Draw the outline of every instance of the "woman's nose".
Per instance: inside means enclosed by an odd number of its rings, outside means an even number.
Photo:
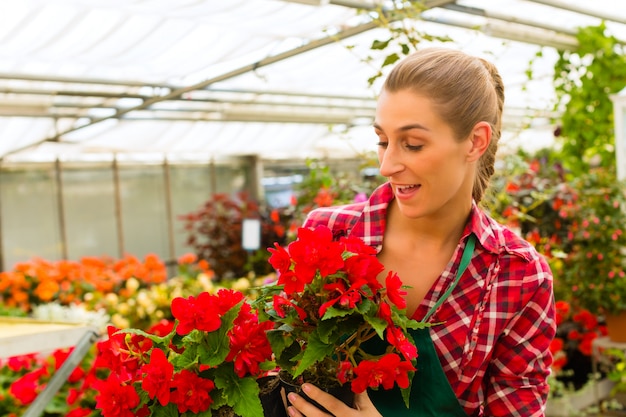
[[[390,144],[386,149],[381,149],[379,152],[379,171],[382,176],[386,177],[390,177],[404,169],[399,152]]]

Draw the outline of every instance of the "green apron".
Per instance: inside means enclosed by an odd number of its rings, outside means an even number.
[[[449,417],[467,417],[449,383],[444,372],[432,341],[429,328],[410,330],[418,350],[417,370],[413,379],[408,410],[397,386],[390,390],[369,390],[368,394],[379,412],[385,417],[424,417],[428,416]],[[475,242],[475,237],[472,233],[467,242],[455,280],[450,287],[424,317],[423,321],[427,320],[445,300],[453,290],[469,263],[474,250]],[[384,352],[382,340],[379,347],[367,347],[373,353],[380,353]]]

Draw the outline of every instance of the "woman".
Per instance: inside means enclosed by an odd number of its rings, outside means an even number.
[[[337,416],[542,416],[548,391],[547,378],[552,360],[548,347],[555,334],[554,303],[551,272],[546,262],[527,242],[497,223],[478,207],[493,172],[504,101],[503,83],[495,67],[487,61],[451,49],[431,48],[416,52],[399,63],[386,79],[378,100],[374,128],[379,139],[378,150],[380,173],[389,180],[375,190],[368,201],[339,207],[320,208],[310,213],[304,227],[326,224],[338,235],[356,235],[378,249],[378,257],[388,270],[396,272],[407,286],[407,314],[416,319],[440,324],[414,334],[419,353],[409,410],[394,392],[375,391],[357,396],[353,409],[311,385],[304,386],[307,394]],[[290,394],[290,416],[327,416],[300,397]]]

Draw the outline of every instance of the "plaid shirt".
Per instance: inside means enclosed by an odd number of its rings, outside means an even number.
[[[431,288],[412,318],[422,318],[453,281],[469,234],[474,233],[478,239],[471,262],[455,289],[428,321],[446,323],[431,329],[431,335],[445,373],[461,405],[469,416],[535,416],[543,416],[548,391],[547,378],[552,361],[549,346],[556,332],[552,274],[545,260],[532,246],[508,229],[498,224],[473,204],[470,218],[452,258],[441,275]],[[303,225],[309,227],[324,224],[331,228],[335,236],[349,235],[358,237],[378,250],[382,248],[387,206],[394,196],[389,184],[382,184],[367,201],[342,206],[319,208],[310,213]]]

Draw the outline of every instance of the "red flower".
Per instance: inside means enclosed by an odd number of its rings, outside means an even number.
[[[389,325],[393,325],[393,320],[391,308],[389,304],[381,301],[377,315],[379,317],[386,321]]]
[[[344,384],[350,380],[352,376],[353,370],[351,363],[348,361],[342,361],[340,364],[337,375],[337,379],[338,379],[340,383]]]
[[[147,331],[147,333],[152,334],[159,336],[163,336],[167,335],[171,332],[174,327],[175,322],[167,319],[162,319],[157,323],[150,327]]]
[[[243,293],[229,289],[220,289],[215,297],[219,312],[220,316],[227,313],[231,309],[245,299]]]
[[[593,330],[597,327],[598,323],[597,317],[587,310],[582,310],[573,316],[573,320],[581,324],[585,330]]]
[[[550,344],[549,348],[550,352],[554,355],[555,354],[563,349],[564,343],[563,339],[557,337],[555,338],[554,338]]]
[[[417,358],[418,354],[416,346],[407,338],[403,331],[399,327],[391,326],[387,328],[386,335],[387,341],[392,345],[399,351],[400,351],[406,360],[411,360]]]
[[[267,331],[273,328],[273,323],[269,322],[258,323],[256,315],[251,315],[245,316],[243,320],[236,319],[233,329],[229,332],[230,348],[226,361],[232,361],[237,375],[242,378],[249,374],[254,375],[260,373],[259,364],[272,358],[272,350],[266,335]]]
[[[99,392],[96,396],[96,408],[102,411],[102,417],[134,417],[135,415],[132,410],[140,404],[140,398],[132,385],[123,385],[114,373],[105,381],[97,380],[94,387]]]
[[[215,387],[214,382],[200,377],[196,374],[184,368],[180,373],[175,374],[173,379],[172,386],[174,389],[171,395],[171,401],[177,405],[179,413],[183,413],[190,411],[195,414],[205,411],[209,409],[213,401],[209,394]]]
[[[408,388],[410,384],[408,373],[416,370],[411,363],[403,360],[396,354],[392,353],[384,356],[377,361],[364,360],[360,362],[354,371],[357,376],[352,383],[352,390],[356,393],[364,392],[368,388],[377,388],[382,385],[385,390],[391,389],[396,382],[400,388]]]
[[[327,187],[323,187],[319,189],[319,190],[315,198],[314,197],[314,202],[317,206],[322,207],[327,207],[332,205],[334,199],[335,193],[331,192]]]
[[[168,404],[170,399],[170,389],[173,373],[173,365],[167,359],[162,349],[154,348],[150,356],[150,362],[142,367],[142,372],[145,374],[141,385],[143,390],[147,392],[150,398],[157,398],[160,404],[164,406]]]
[[[47,376],[49,372],[44,368],[40,368],[40,369],[27,373],[13,382],[10,387],[9,392],[23,405],[28,405],[34,401],[41,389],[39,379],[43,376]]]
[[[375,292],[382,288],[382,286],[376,277],[384,270],[384,265],[376,258],[376,249],[365,244],[361,239],[348,237],[344,237],[339,242],[345,245],[346,250],[354,255],[345,260],[345,266],[344,268],[347,273],[350,280],[351,284],[355,284],[357,280],[365,280],[370,289]]]
[[[216,297],[206,292],[201,292],[198,297],[190,296],[187,298],[178,297],[174,299],[171,304],[171,308],[172,314],[179,322],[176,330],[179,335],[186,335],[195,329],[210,332],[217,330],[221,325],[220,312]]]
[[[582,353],[587,356],[590,356],[592,352],[592,343],[594,339],[598,337],[598,334],[594,332],[590,332],[583,334],[582,338],[578,346],[578,350]]]
[[[85,417],[89,416],[92,412],[94,410],[83,408],[78,408],[73,410],[72,410],[66,414],[66,417]]]
[[[277,284],[284,285],[284,289],[287,294],[292,294],[303,291],[307,282],[301,279],[302,278],[292,271],[285,271],[278,276]]]
[[[11,371],[18,372],[22,370],[30,370],[36,361],[35,354],[29,354],[27,355],[23,355],[9,358],[7,364],[8,367]]]
[[[387,293],[387,296],[392,303],[402,310],[406,308],[406,301],[404,297],[408,294],[406,291],[401,290],[403,284],[398,275],[390,271],[387,276],[385,280]]]
[[[567,302],[562,300],[558,300],[555,304],[556,312],[556,323],[557,325],[562,324],[565,319],[569,316],[570,312],[570,306]]]
[[[275,248],[268,248],[268,251],[272,254],[268,260],[273,267],[280,275],[290,270],[291,264],[291,259],[288,252],[281,246],[277,243],[274,243]]]
[[[334,297],[321,305],[318,313],[320,317],[323,317],[327,309],[332,306],[337,305],[338,309],[348,310],[356,308],[357,304],[362,300],[363,296],[360,291],[360,287],[365,284],[365,282],[357,283],[346,289],[346,285],[344,281],[338,281],[333,283],[325,284],[323,288],[329,292],[327,297]]]
[[[298,228],[298,239],[288,245],[288,251],[295,263],[294,271],[301,281],[307,284],[313,280],[318,270],[322,278],[338,271],[345,264],[342,256],[343,250],[342,245],[334,241],[331,230],[327,227],[321,226],[312,230],[305,228]]]
[[[127,340],[127,334],[117,332],[120,330],[110,325],[107,330],[108,334],[108,338],[103,341],[97,343],[98,354],[94,363],[94,367],[98,369],[108,369],[117,374],[122,381],[133,381],[139,378],[138,374],[141,364],[139,357],[134,355],[130,355],[129,348],[136,352],[147,352],[152,346],[152,340],[139,335],[133,335]]]
[[[285,318],[287,314],[283,307],[294,308],[298,315],[300,320],[304,320],[307,316],[306,312],[301,308],[293,303],[289,300],[283,297],[274,294],[273,299],[273,307],[279,317]]]

